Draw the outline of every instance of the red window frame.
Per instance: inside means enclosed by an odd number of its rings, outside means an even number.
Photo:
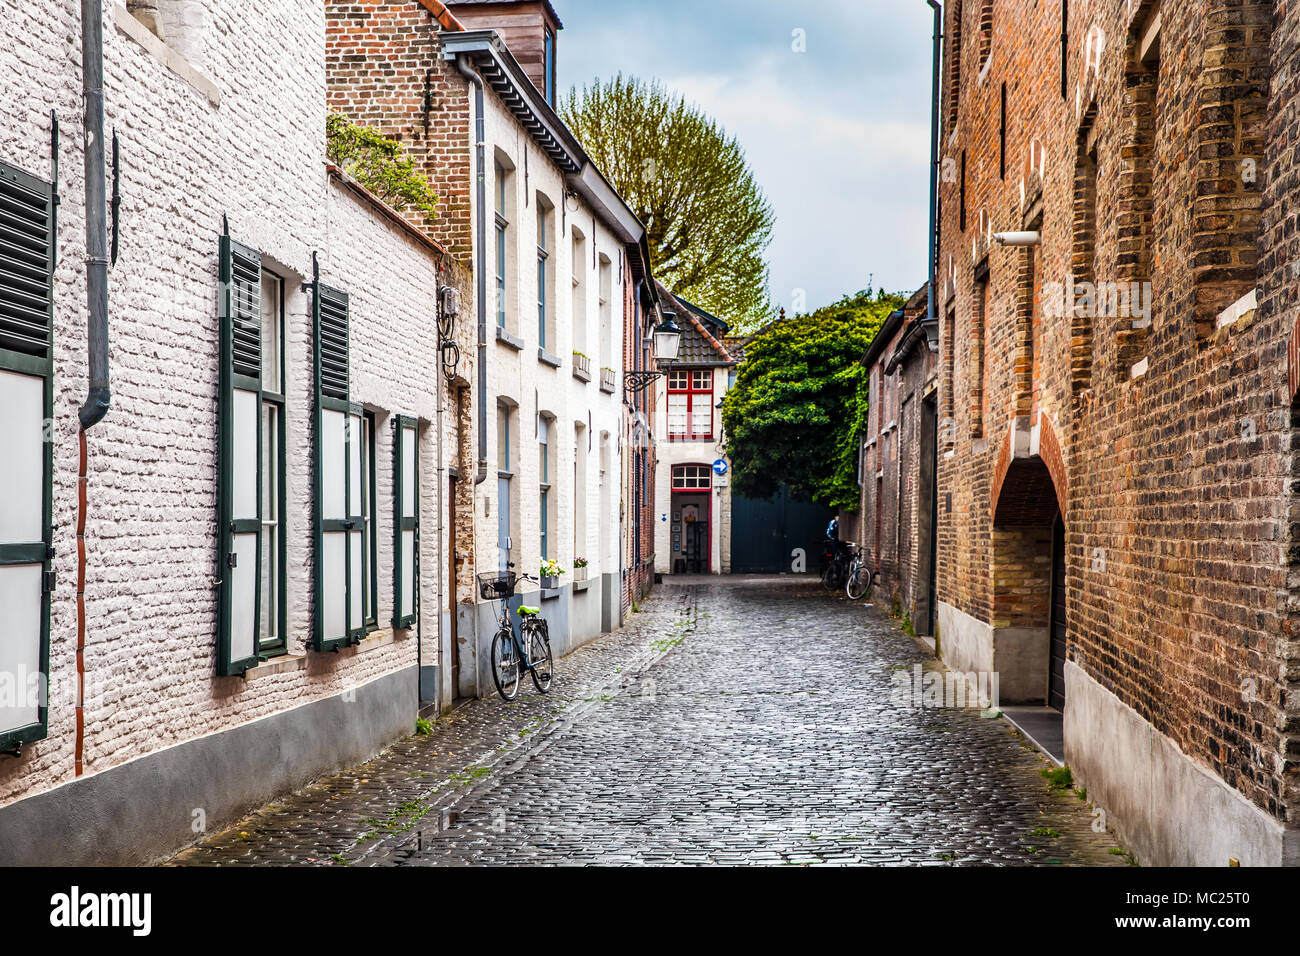
[[[711,466],[704,464],[684,464],[673,466],[671,474],[671,488],[672,492],[705,493],[711,491],[712,485],[712,471]]]
[[[714,369],[690,369],[668,371],[668,396],[686,395],[686,412],[685,431],[674,433],[671,418],[673,403],[671,396],[668,401],[667,437],[669,441],[700,440],[711,440],[714,434],[713,379]],[[695,432],[695,411],[701,404],[708,409],[709,423],[707,431]]]

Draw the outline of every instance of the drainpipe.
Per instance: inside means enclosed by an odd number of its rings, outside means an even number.
[[[77,536],[77,620],[74,773],[79,778],[84,772],[84,713],[86,618],[85,609],[86,558],[85,532],[88,498],[88,462],[87,431],[106,416],[111,400],[108,375],[107,198],[104,138],[103,29],[101,0],[82,0],[82,63],[85,136],[84,143],[87,286],[88,393],[79,411],[79,442]]]
[[[476,297],[478,328],[477,349],[478,435],[478,465],[474,483],[477,487],[486,480],[488,474],[487,435],[487,381],[486,370],[487,330],[486,294],[487,290],[486,267],[486,211],[484,88],[482,79],[473,67],[467,55],[461,54],[456,57],[457,68],[475,88],[475,140],[477,175],[476,190]]]
[[[83,432],[94,426],[107,414],[110,403],[108,359],[107,271],[108,267],[105,151],[103,134],[104,122],[102,0],[82,0],[82,60],[85,136],[84,148],[86,208],[88,331],[88,394],[79,411],[79,420]]]
[[[932,96],[931,125],[931,157],[929,211],[930,219],[929,242],[929,273],[930,287],[925,325],[928,346],[933,351],[938,349],[938,322],[936,312],[938,265],[938,239],[940,226],[938,218],[939,138],[940,71],[943,33],[942,9],[937,0],[926,0],[933,11]]]

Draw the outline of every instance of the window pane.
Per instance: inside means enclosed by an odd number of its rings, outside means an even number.
[[[688,397],[684,395],[673,395],[668,395],[667,419],[668,431],[669,435],[685,435],[687,426],[687,419]]]
[[[264,645],[276,642],[279,637],[279,524],[279,408],[272,404],[263,404],[262,469],[263,473],[261,589],[260,638]]]
[[[669,375],[668,387],[675,390],[680,389],[685,390],[688,386],[688,373],[681,371],[671,371]]]
[[[704,370],[702,371],[695,371],[692,373],[693,377],[692,388],[695,390],[712,390],[712,370]]]
[[[279,278],[267,272],[263,272],[261,293],[262,325],[261,334],[262,356],[262,385],[264,390],[278,394],[282,393],[280,346],[282,332],[281,319],[281,282]]]
[[[549,492],[543,489],[540,493],[540,503],[539,507],[540,519],[540,548],[541,556],[544,560],[549,558],[548,539],[548,500]]]
[[[712,414],[711,396],[707,395],[695,395],[691,411],[691,433],[698,437],[707,437],[711,436]]]
[[[504,472],[510,471],[510,424],[509,420],[510,412],[506,406],[498,405],[498,470]]]

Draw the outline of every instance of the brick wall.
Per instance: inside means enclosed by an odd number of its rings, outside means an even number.
[[[1285,352],[1291,319],[1290,229],[1291,173],[1285,129],[1293,122],[1289,73],[1281,74],[1269,107],[1269,52],[1284,58],[1293,43],[1295,12],[1279,10],[1280,31],[1270,39],[1274,4],[1259,2],[1164,3],[1158,64],[1139,56],[1151,4],[1069,3],[1065,95],[1061,88],[1061,4],[996,0],[988,66],[982,74],[975,43],[964,43],[959,99],[946,82],[942,154],[954,170],[967,155],[966,228],[962,228],[960,177],[944,178],[939,308],[955,310],[953,395],[982,391],[988,417],[982,434],[969,401],[941,402],[954,411],[955,454],[941,461],[939,599],[992,626],[1047,624],[1043,569],[1050,569],[1050,523],[1058,487],[1064,486],[1069,657],[1191,756],[1267,812],[1284,818],[1293,788],[1293,722],[1285,707],[1291,656],[1292,430]],[[1048,292],[1071,279],[1151,284],[1150,324],[1138,314],[1052,314]],[[1257,268],[1263,297],[1258,311],[1216,333],[1217,311],[1255,287]],[[1032,251],[989,244],[981,226],[991,233],[1041,228],[1042,245]],[[1000,176],[999,98],[1006,82],[1008,102],[1006,175]],[[976,304],[975,267],[988,249],[988,308]],[[962,33],[969,39],[979,30],[983,4],[965,3]],[[987,368],[965,358],[983,325]],[[1049,470],[1041,436],[1050,425],[1058,459]],[[1024,499],[1002,516],[995,495]]]
[[[215,677],[218,236],[226,219],[233,237],[264,252],[266,266],[286,280],[288,450],[287,499],[289,649],[299,653],[311,629],[310,320],[301,282],[310,278],[312,251],[320,251],[324,280],[352,291],[356,397],[380,412],[436,418],[433,381],[425,371],[435,359],[429,324],[438,263],[428,249],[328,179],[324,162],[325,82],[324,15],[316,4],[289,5],[271,17],[253,0],[238,0],[209,9],[192,36],[196,67],[215,81],[220,107],[115,25],[114,5],[105,5],[106,124],[122,137],[121,258],[110,272],[110,367],[114,407],[88,435],[85,771],[94,774],[157,750],[330,696],[415,662],[415,640],[381,626],[391,606],[391,461],[381,429],[379,457],[380,633],[363,646],[336,654],[308,654],[300,666],[247,679]],[[59,261],[55,278],[54,537],[58,583],[52,599],[49,738],[24,749],[22,759],[0,758],[0,805],[71,780],[75,745],[77,414],[85,383],[84,219],[80,120],[79,13],[67,4],[0,18],[0,44],[17,51],[0,78],[0,156],[48,178],[49,110],[57,108],[63,123]],[[421,503],[426,531],[425,568],[436,567],[437,515],[426,483]],[[434,436],[426,426],[421,452],[423,474],[432,474]],[[424,577],[425,600],[436,601],[437,576]]]
[[[442,59],[438,36],[441,29],[433,14],[414,0],[383,0],[365,3],[329,0],[325,3],[328,106],[403,143],[433,187],[439,199],[437,217],[430,223],[421,215],[412,213],[412,220],[445,245],[460,260],[467,261],[472,249],[471,191],[474,181],[470,143],[471,102],[467,83],[454,64]]]

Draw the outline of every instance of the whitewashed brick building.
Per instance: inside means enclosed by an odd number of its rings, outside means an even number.
[[[80,13],[72,3],[15,6],[0,18],[0,403],[0,656],[0,856],[0,863],[141,862],[157,858],[323,772],[364,759],[412,727],[421,701],[439,697],[438,615],[418,611],[446,606],[441,569],[442,466],[456,417],[440,401],[439,288],[454,267],[438,247],[325,162],[325,10],[319,3],[131,4],[105,0],[103,40],[107,126],[120,140],[119,255],[108,276],[111,407],[103,421],[81,434],[78,419],[88,364]],[[548,391],[546,403],[572,431],[569,409]],[[50,692],[33,698],[24,693],[34,669]],[[52,153],[54,115],[65,132]]]

